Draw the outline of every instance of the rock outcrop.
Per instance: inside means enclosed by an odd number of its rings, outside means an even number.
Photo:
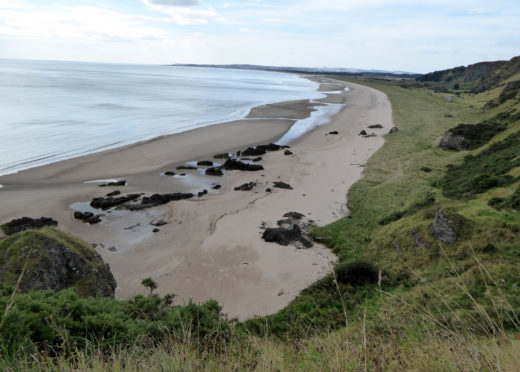
[[[431,234],[435,239],[449,244],[454,243],[457,239],[457,234],[456,229],[461,225],[456,220],[455,216],[440,208],[436,213],[431,228]]]
[[[448,131],[447,131],[442,139],[439,144],[439,147],[444,149],[447,150],[451,150],[460,151],[464,150],[463,143],[465,138],[461,135],[453,134],[452,132]]]
[[[224,164],[223,166],[226,170],[230,170],[251,171],[255,171],[264,170],[264,168],[262,165],[245,163],[237,160],[232,159],[228,159]]]
[[[0,242],[0,253],[7,258],[0,267],[0,280],[8,285],[15,285],[21,276],[19,289],[23,292],[34,290],[52,290],[57,291],[72,287],[77,288],[78,294],[85,297],[91,296],[114,297],[116,282],[110,270],[108,265],[104,264],[100,255],[88,244],[58,230],[48,228],[44,230],[38,231],[33,230],[22,232],[12,236]],[[21,275],[24,268],[23,277]]]
[[[114,206],[138,199],[142,195],[138,194],[129,194],[129,195],[118,197],[105,197],[107,198],[99,197],[95,198],[91,201],[90,206],[97,209],[101,209],[105,210],[110,208]]]
[[[38,229],[42,228],[46,226],[57,226],[58,222],[52,219],[53,218],[42,217],[38,219],[34,219],[29,217],[23,217],[18,219],[14,219],[7,223],[1,226],[1,228],[6,235],[12,235],[19,232],[31,229]]]

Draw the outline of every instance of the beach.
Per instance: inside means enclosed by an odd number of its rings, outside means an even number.
[[[212,298],[217,300],[229,316],[241,319],[274,313],[284,307],[303,289],[330,271],[335,259],[331,251],[316,242],[312,248],[304,249],[264,242],[261,237],[265,227],[274,227],[286,212],[296,211],[305,215],[305,219],[321,226],[347,216],[346,195],[349,187],[360,178],[366,161],[385,142],[383,137],[393,125],[390,103],[383,93],[364,86],[318,77],[321,92],[333,92],[321,101],[345,105],[329,122],[288,143],[292,154],[286,156],[283,150],[266,153],[260,163],[265,169],[257,172],[229,171],[222,177],[204,175],[200,170],[185,170],[186,175],[165,176],[164,171],[176,171],[176,166],[203,160],[223,161],[212,157],[215,153],[235,153],[248,147],[278,141],[297,120],[309,117],[315,104],[306,100],[277,103],[254,108],[247,119],[205,127],[132,145],[59,162],[0,177],[1,223],[23,216],[55,218],[60,228],[92,244],[110,266],[118,284],[115,297],[127,298],[147,290],[140,285],[143,278],[150,277],[157,281],[159,294],[175,293],[177,304],[192,300],[199,302]],[[137,193],[143,194],[209,191],[199,197],[178,201],[139,211],[115,210],[103,215],[101,223],[92,226],[73,218],[73,210],[90,210],[88,204],[93,198],[103,196],[116,188],[124,194]],[[100,187],[96,180],[124,180],[128,185],[115,188]],[[234,187],[253,181],[256,185],[251,191],[235,191]],[[279,181],[291,184],[292,190],[274,188],[272,183]],[[363,130],[376,135],[365,137],[358,134]],[[383,128],[367,129],[368,125],[380,124]],[[153,232],[158,221],[167,222]],[[338,93],[338,86],[350,88]],[[222,185],[220,189],[212,189],[216,184]]]

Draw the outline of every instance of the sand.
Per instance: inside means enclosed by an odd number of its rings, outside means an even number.
[[[175,293],[178,305],[192,299],[197,302],[213,298],[220,302],[229,316],[242,319],[274,313],[284,307],[304,288],[329,272],[336,257],[328,249],[318,244],[308,250],[264,242],[261,238],[262,226],[275,226],[285,212],[298,211],[321,226],[346,216],[346,195],[350,186],[360,178],[366,161],[384,142],[383,136],[392,126],[391,106],[384,93],[348,82],[350,90],[328,95],[322,102],[346,104],[328,125],[319,127],[289,144],[294,155],[285,155],[280,151],[265,154],[261,163],[266,170],[258,172],[227,171],[225,177],[210,177],[193,170],[185,171],[186,176],[169,177],[160,174],[186,162],[213,159],[212,154],[242,150],[251,145],[267,143],[281,138],[296,120],[308,117],[317,104],[304,100],[262,106],[252,110],[248,119],[206,127],[129,146],[64,161],[0,177],[0,223],[22,216],[51,217],[59,221],[60,228],[96,245],[96,249],[110,266],[118,284],[115,295],[120,299],[147,292],[140,284],[141,278],[152,277],[159,285],[158,294]],[[92,226],[73,219],[73,210],[89,210],[88,202],[94,197],[103,196],[114,188],[100,188],[97,183],[84,182],[103,179],[126,179],[129,185],[117,188],[124,193],[160,193],[210,191],[203,197],[180,201],[137,212],[114,211],[103,216],[103,222]],[[320,90],[326,92],[345,87],[344,83],[325,78],[313,78],[321,83]],[[252,191],[234,191],[234,187],[252,181],[258,184]],[[272,188],[274,180],[292,184],[293,190]],[[151,224],[160,220],[168,222],[155,233]],[[365,138],[358,135],[362,128],[378,136]],[[366,129],[369,124],[382,124],[384,129]],[[218,191],[210,188],[216,183],[223,185]],[[339,135],[327,135],[336,129]]]

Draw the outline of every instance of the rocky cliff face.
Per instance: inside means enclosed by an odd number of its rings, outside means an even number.
[[[446,150],[453,150],[460,151],[464,150],[463,144],[464,138],[462,135],[453,134],[452,132],[448,131],[447,131],[444,136],[440,142],[439,147],[440,147]]]
[[[15,285],[18,279],[23,272],[19,290],[25,292],[32,290],[52,290],[57,291],[68,288],[75,287],[81,296],[90,296],[113,297],[116,286],[116,282],[109,268],[91,246],[51,227],[39,231],[31,230],[13,235],[0,241],[0,279],[4,284]]]

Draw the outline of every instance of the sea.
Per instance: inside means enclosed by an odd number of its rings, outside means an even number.
[[[295,74],[264,71],[195,67],[21,60],[0,60],[0,175],[18,172],[22,170],[162,136],[220,123],[245,118],[252,107],[277,102],[304,99],[316,100],[325,96],[318,89],[318,84]],[[336,104],[317,107],[309,119],[298,121],[284,137],[280,139],[280,143],[287,143],[316,126],[327,122],[329,117],[339,110]]]

